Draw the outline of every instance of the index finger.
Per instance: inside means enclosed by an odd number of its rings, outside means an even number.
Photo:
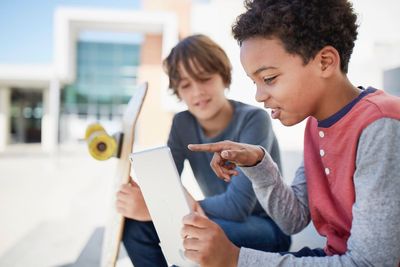
[[[201,144],[189,144],[188,147],[189,150],[199,152],[219,152],[226,149],[229,149],[231,146],[230,142],[226,141],[222,141],[222,142],[211,143]]]

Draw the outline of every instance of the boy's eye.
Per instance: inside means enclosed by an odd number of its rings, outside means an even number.
[[[190,84],[188,83],[184,83],[186,84],[181,84],[180,87],[181,89],[185,89],[189,88]]]
[[[204,77],[200,79],[200,82],[204,82],[203,83],[208,81],[211,80],[211,77]]]
[[[275,79],[278,75],[271,77],[267,77],[263,78],[264,83],[268,85],[272,84]]]

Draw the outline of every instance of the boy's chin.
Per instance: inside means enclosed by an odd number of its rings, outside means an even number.
[[[281,123],[283,125],[288,127],[293,126],[301,122],[303,120],[298,120],[287,118],[279,118],[279,120]]]
[[[285,126],[293,126],[300,123],[301,122],[308,118],[309,117],[301,118],[303,117],[299,117],[295,118],[291,118],[279,119],[281,123]]]
[[[207,120],[211,120],[214,116],[213,116],[214,114],[208,111],[206,112],[200,112],[196,111],[198,112],[191,112],[194,117],[198,120],[207,121]]]

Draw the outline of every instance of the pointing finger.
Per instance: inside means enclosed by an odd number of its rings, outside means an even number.
[[[202,144],[189,144],[188,147],[191,151],[206,152],[219,152],[225,149],[230,149],[232,146],[233,142],[229,141],[221,141],[221,142]]]

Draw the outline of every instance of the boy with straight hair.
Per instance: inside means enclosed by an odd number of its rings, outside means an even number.
[[[255,0],[246,2],[247,11],[239,16],[233,28],[234,37],[240,44],[242,65],[257,87],[256,100],[271,110],[271,116],[287,126],[295,125],[306,119],[307,123],[304,136],[304,159],[296,174],[291,187],[284,184],[278,169],[268,152],[258,146],[226,141],[209,144],[189,145],[190,150],[214,152],[212,166],[217,175],[227,181],[238,171],[233,166],[239,166],[252,182],[257,198],[266,211],[286,234],[297,234],[312,220],[319,234],[326,237],[326,246],[322,249],[311,249],[307,247],[295,253],[270,253],[244,248],[238,248],[228,241],[218,226],[204,217],[194,213],[185,217],[182,233],[186,256],[204,266],[398,266],[400,257],[400,99],[371,87],[356,87],[347,78],[348,65],[357,35],[356,17],[351,4],[345,0]]]
[[[263,109],[228,99],[225,95],[226,88],[229,88],[231,81],[231,64],[224,50],[210,38],[204,35],[191,35],[181,40],[172,50],[163,63],[173,93],[188,106],[188,110],[175,114],[168,141],[178,172],[181,174],[184,166],[184,161],[188,160],[192,168],[194,175],[205,198],[196,202],[189,193],[187,195],[193,209],[203,213],[220,226],[232,243],[240,247],[244,246],[259,250],[279,252],[288,250],[291,242],[290,237],[282,233],[278,226],[272,221],[258,202],[250,181],[242,172],[238,173],[229,184],[218,179],[210,166],[213,153],[195,153],[187,149],[189,143],[205,143],[221,141],[228,139],[239,142],[247,142],[264,147],[274,160],[280,165],[280,150],[268,114]],[[160,242],[138,185],[131,180],[130,184],[123,185],[117,195],[117,207],[119,212],[127,218],[123,238],[124,244],[134,267],[168,266],[158,242]]]

